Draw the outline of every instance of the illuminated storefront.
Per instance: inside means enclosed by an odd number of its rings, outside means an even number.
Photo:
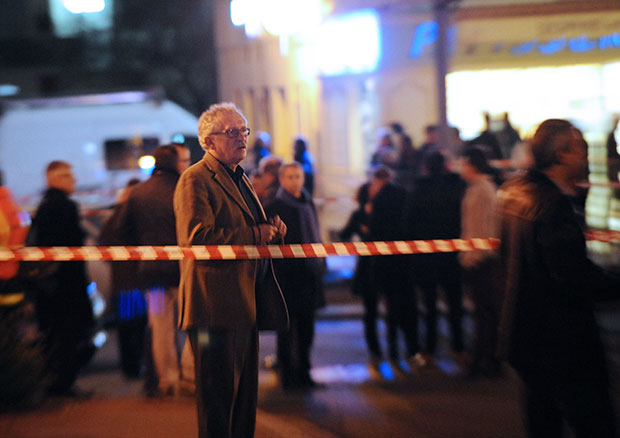
[[[276,24],[260,24],[261,20],[235,19],[239,27],[232,25],[230,2],[221,0],[218,14],[218,30],[221,98],[235,100],[249,116],[252,126],[272,132],[275,153],[289,157],[292,137],[299,131],[308,137],[319,168],[319,193],[327,196],[350,195],[365,176],[369,157],[375,147],[377,127],[392,121],[400,121],[418,146],[422,143],[424,126],[436,123],[438,110],[433,51],[438,29],[431,16],[417,13],[399,13],[362,10],[336,16],[319,1],[293,0],[293,10],[302,11],[307,20],[291,19],[288,26],[279,26],[279,36],[271,36],[263,30],[278,28]],[[525,134],[544,118],[561,117],[572,119],[582,127],[592,146],[591,157],[603,159],[602,145],[608,131],[611,114],[620,111],[620,10],[507,18],[459,19],[448,31],[451,58],[447,80],[448,123],[460,127],[464,139],[474,137],[482,128],[482,110],[495,116],[509,111],[512,124]],[[234,0],[235,8],[249,1],[257,8],[258,1]],[[273,0],[265,3],[277,7],[280,2]],[[260,17],[259,12],[245,16]]]

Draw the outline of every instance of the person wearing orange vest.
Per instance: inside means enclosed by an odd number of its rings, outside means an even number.
[[[9,188],[3,185],[2,176],[0,173],[0,247],[7,247],[12,249],[18,247],[23,246],[30,226],[30,217],[27,212],[21,210],[15,201]],[[13,306],[18,304],[24,300],[24,293],[20,291],[16,281],[16,277],[19,269],[19,261],[2,261],[0,264],[0,306]]]

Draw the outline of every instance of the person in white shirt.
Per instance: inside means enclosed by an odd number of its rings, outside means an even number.
[[[498,276],[498,264],[496,252],[487,250],[474,250],[459,253],[459,261],[463,269],[463,280],[465,289],[474,302],[475,338],[468,374],[471,377],[483,376],[494,377],[500,373],[500,363],[496,356],[497,330],[501,298],[500,290],[497,286]],[[461,169],[461,175],[468,185],[461,206],[461,238],[480,238],[497,237],[498,233],[496,214],[496,186],[491,178],[489,165],[483,150],[476,148],[470,148],[464,154]]]

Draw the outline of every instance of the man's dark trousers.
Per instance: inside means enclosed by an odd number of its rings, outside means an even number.
[[[189,330],[189,337],[195,359],[196,379],[196,392],[199,423],[199,438],[245,438],[254,436],[256,417],[258,378],[258,333],[256,327],[252,328],[228,329],[209,328]]]

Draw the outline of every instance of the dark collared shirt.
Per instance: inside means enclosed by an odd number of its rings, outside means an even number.
[[[261,214],[261,210],[255,198],[248,187],[243,181],[244,169],[238,164],[235,171],[234,171],[221,161],[212,155],[226,170],[231,177],[251,212],[257,224],[266,223]]]
[[[216,158],[217,161],[224,167],[235,183],[236,186],[244,199],[254,218],[257,224],[263,223],[267,223],[263,218],[260,212],[260,208],[256,199],[252,194],[247,184],[243,182],[244,169],[238,165],[234,171],[226,165]],[[258,266],[257,277],[261,283],[267,274],[269,265],[266,259],[258,259]]]

